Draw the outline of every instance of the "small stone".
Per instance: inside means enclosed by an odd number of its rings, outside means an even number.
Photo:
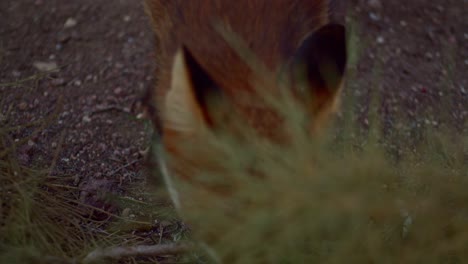
[[[91,81],[93,78],[94,77],[90,74],[89,74],[85,77],[85,81]]]
[[[54,62],[47,62],[37,61],[33,63],[33,66],[38,70],[44,72],[50,71],[54,71],[58,69],[58,67],[56,63]]]
[[[28,106],[28,104],[24,101],[20,103],[19,102],[18,108],[22,111],[26,110]]]
[[[380,16],[377,14],[372,12],[370,13],[369,14],[369,18],[374,21],[378,21],[380,20]]]
[[[62,78],[56,78],[58,79],[53,79],[51,82],[53,86],[61,86],[65,84],[65,80]]]
[[[76,19],[72,18],[68,18],[65,23],[64,26],[64,28],[69,28],[73,27],[77,25],[77,23]]]
[[[144,114],[146,113],[139,113],[138,115],[137,113],[136,119],[140,119],[138,120],[143,119],[144,119],[146,115]]]
[[[382,44],[386,42],[385,41],[384,37],[380,36],[378,37],[377,37],[376,41],[378,44]]]
[[[402,27],[406,27],[407,26],[407,22],[403,20],[401,22],[400,20],[400,24]]]
[[[121,87],[118,87],[114,89],[114,94],[119,95],[121,94],[123,90],[122,89]]]
[[[86,123],[88,123],[92,120],[91,119],[88,115],[84,115],[86,116],[83,116],[82,121]]]
[[[125,22],[129,22],[131,19],[132,18],[128,15],[125,15],[123,18],[123,19]]]

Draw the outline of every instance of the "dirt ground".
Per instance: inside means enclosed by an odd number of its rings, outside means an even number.
[[[21,143],[17,156],[26,164],[49,165],[58,156],[53,172],[74,177],[74,184],[82,189],[82,199],[95,204],[96,190],[118,192],[124,190],[125,184],[141,178],[142,151],[149,146],[150,130],[147,122],[140,119],[142,110],[138,103],[144,91],[155,82],[152,75],[156,64],[152,50],[153,37],[140,0],[89,0],[73,1],[47,0],[1,0],[0,5],[0,125],[11,128],[11,140]],[[352,0],[350,4],[350,17],[359,33],[357,42],[360,52],[359,61],[353,69],[357,73],[349,78],[345,93],[358,96],[360,119],[365,123],[369,90],[383,91],[385,123],[395,124],[394,114],[402,113],[411,119],[411,126],[436,126],[448,122],[461,128],[468,115],[468,1],[464,0],[391,0]],[[37,81],[18,82],[51,67],[54,62],[59,66],[59,70]],[[58,116],[41,127],[33,124],[57,112]],[[448,113],[443,119],[436,113],[442,110]]]

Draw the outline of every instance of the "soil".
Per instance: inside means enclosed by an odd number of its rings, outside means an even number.
[[[0,5],[0,126],[10,128],[9,137],[19,145],[18,156],[25,164],[50,165],[55,159],[54,174],[74,176],[74,185],[81,187],[83,200],[96,205],[98,192],[122,192],[128,182],[142,179],[143,151],[149,147],[151,129],[147,121],[141,118],[143,111],[139,102],[145,90],[154,84],[153,73],[156,63],[153,52],[153,36],[141,2],[132,0],[89,0],[73,1],[47,0],[1,0]],[[370,91],[379,90],[383,92],[385,123],[395,123],[395,114],[402,113],[411,120],[410,124],[415,127],[428,126],[439,126],[444,123],[454,124],[462,129],[468,115],[468,6],[467,0],[413,0],[409,1],[353,0],[350,4],[348,21],[359,34],[354,40],[360,55],[356,64],[351,66],[353,75],[349,77],[345,94],[353,94],[358,97],[360,118],[366,125],[366,112]],[[24,80],[50,67],[55,63],[60,69],[38,79]],[[446,116],[437,115],[443,105]]]

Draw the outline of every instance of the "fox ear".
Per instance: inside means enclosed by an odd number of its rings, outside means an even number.
[[[347,60],[346,39],[344,26],[339,24],[327,24],[311,34],[303,41],[293,57],[292,62],[292,69],[294,81],[300,84],[302,89],[301,93],[305,92],[312,101],[312,109],[314,113],[318,114],[324,111],[328,111],[330,107],[333,107],[338,97],[344,76]]]
[[[222,92],[207,72],[201,66],[186,47],[182,47],[177,52],[174,59],[172,70],[170,89],[167,94],[165,100],[165,119],[166,125],[172,129],[184,132],[194,131],[215,126],[215,122],[213,114],[217,111],[217,107],[221,104],[224,98]]]

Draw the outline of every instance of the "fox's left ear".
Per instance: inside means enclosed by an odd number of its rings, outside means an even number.
[[[347,62],[347,56],[345,26],[339,24],[327,24],[314,32],[305,39],[299,47],[292,59],[291,70],[292,70],[294,82],[299,84],[302,89],[301,93],[306,92],[307,96],[311,96],[312,107],[312,111],[317,114],[321,112],[329,110],[330,106],[333,106],[338,97],[344,76]]]
[[[226,97],[210,75],[198,62],[192,54],[186,47],[182,47],[178,51],[175,56],[172,67],[171,82],[170,88],[165,98],[164,117],[165,126],[180,132],[194,132],[201,129],[212,129],[220,125],[219,115],[223,113],[229,103]]]

